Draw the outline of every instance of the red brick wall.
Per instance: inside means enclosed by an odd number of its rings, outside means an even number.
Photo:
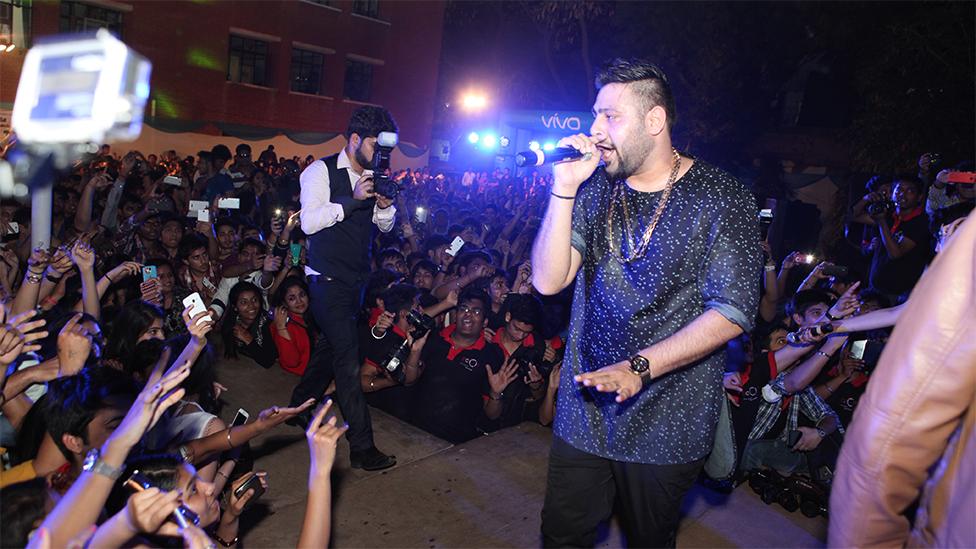
[[[379,16],[386,24],[351,14],[352,1],[334,0],[339,12],[298,0],[280,2],[199,0],[194,2],[117,0],[134,8],[123,15],[123,41],[153,62],[152,97],[156,99],[156,116],[318,132],[343,132],[351,112],[359,105],[342,99],[346,54],[356,54],[383,60],[385,65],[374,68],[371,101],[389,108],[400,126],[401,140],[424,146],[429,144],[440,54],[444,5],[443,1],[381,1]],[[281,38],[271,44],[272,89],[259,88],[225,81],[230,28],[234,27]],[[335,50],[335,54],[325,56],[324,94],[334,99],[290,93],[288,81],[292,40]],[[0,55],[0,103],[13,103],[23,52]],[[58,31],[59,2],[34,2],[33,37]],[[195,52],[197,59],[212,60],[214,68],[195,66],[189,62]]]

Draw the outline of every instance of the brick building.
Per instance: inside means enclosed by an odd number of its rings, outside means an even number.
[[[387,106],[400,124],[401,142],[426,149],[429,144],[441,46],[444,1],[319,0],[247,1],[213,0],[177,1],[117,0],[0,0],[0,44],[18,42],[13,51],[0,53],[0,112],[12,108],[23,57],[31,40],[44,35],[106,27],[153,63],[151,94],[145,119],[155,130],[191,132],[258,140],[282,133],[306,137],[307,144],[315,143],[315,135],[343,133],[351,111],[363,103]]]

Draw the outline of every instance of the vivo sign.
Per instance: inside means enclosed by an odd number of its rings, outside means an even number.
[[[544,127],[548,129],[558,129],[565,130],[580,131],[582,127],[582,123],[579,117],[576,116],[562,117],[561,118],[558,113],[546,116],[546,115],[539,116]]]

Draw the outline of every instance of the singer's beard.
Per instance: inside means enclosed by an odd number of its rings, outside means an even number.
[[[625,145],[618,146],[614,145],[611,161],[605,167],[607,175],[612,179],[626,180],[635,174],[640,168],[649,156],[653,148],[653,141],[641,135],[636,131],[628,135],[625,141]]]

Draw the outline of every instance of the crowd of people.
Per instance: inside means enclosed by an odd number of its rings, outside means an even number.
[[[235,546],[241,511],[264,490],[266,479],[241,450],[250,440],[287,421],[305,427],[311,457],[308,504],[300,545],[326,546],[330,500],[329,473],[344,426],[338,425],[325,397],[263,410],[252,422],[228,426],[221,418],[217,360],[240,359],[293,374],[296,385],[315,361],[323,331],[316,323],[307,272],[307,235],[303,232],[301,175],[316,159],[282,158],[270,147],[253,160],[250,146],[241,143],[232,154],[224,144],[182,159],[174,150],[146,156],[134,150],[119,157],[106,146],[55,184],[50,249],[31,249],[30,205],[5,200],[0,206],[0,294],[3,302],[0,347],[3,387],[0,445],[3,452],[2,546],[62,547],[81,535],[100,546],[142,543]],[[399,188],[393,229],[374,232],[372,262],[358,319],[359,386],[368,404],[455,444],[529,420],[548,426],[554,420],[572,290],[544,297],[532,285],[531,251],[549,196],[550,177],[502,170],[446,174],[420,168],[391,174]],[[737,465],[727,482],[749,481],[764,499],[812,514],[825,513],[832,471],[844,434],[902,304],[942,242],[973,208],[973,186],[947,184],[932,155],[924,155],[917,175],[873,178],[849,215],[850,231],[863,230],[866,271],[825,257],[825,250],[797,250],[777,259],[766,241],[761,303],[754,330],[730,343],[725,378]]]

